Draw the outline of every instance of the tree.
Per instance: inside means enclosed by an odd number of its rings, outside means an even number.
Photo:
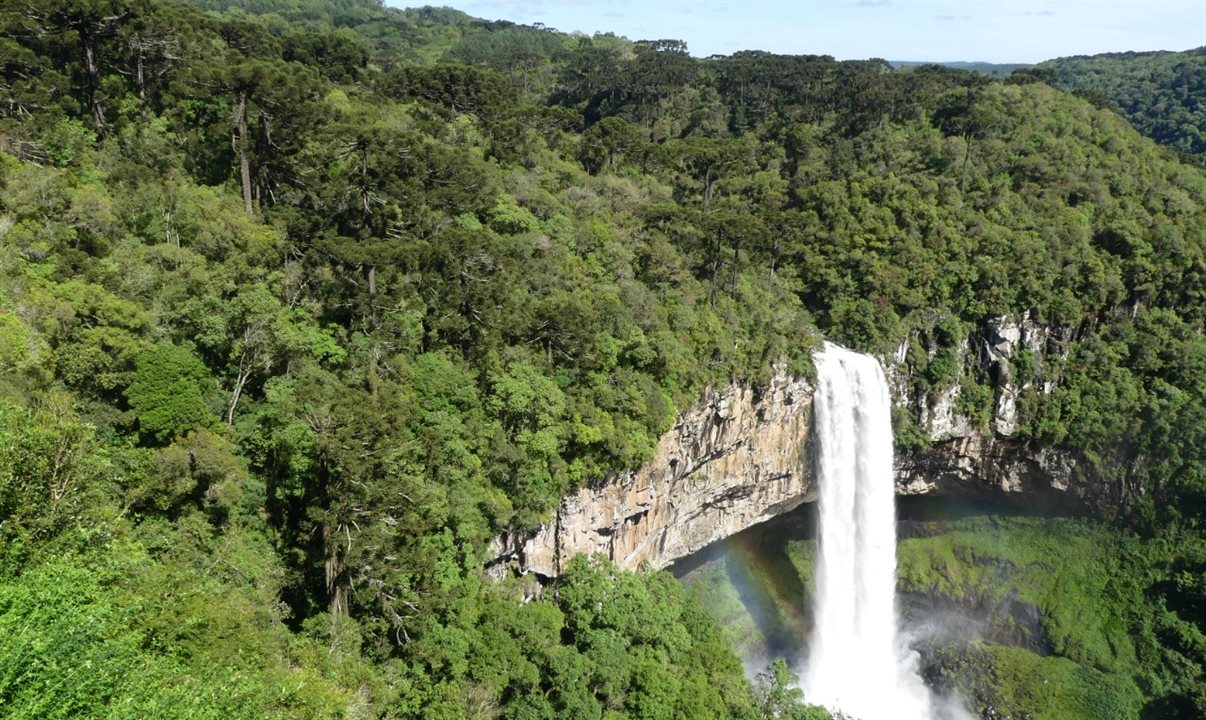
[[[758,674],[757,680],[763,718],[770,720],[830,720],[831,715],[820,707],[804,705],[804,693],[798,687],[799,679],[783,659],[776,659],[766,670]]]
[[[686,42],[672,39],[637,42],[634,47],[636,58],[627,64],[624,76],[624,88],[643,105],[657,101],[669,94],[680,90],[690,84],[698,71],[697,63],[689,56]]]
[[[509,117],[515,112],[518,99],[509,79],[494,70],[470,65],[441,64],[434,67],[405,67],[383,78],[380,83],[384,92],[398,99],[419,98],[454,114],[468,114],[484,123],[494,123]]]
[[[570,105],[586,105],[582,112],[587,129],[615,109],[609,106],[614,104],[623,92],[619,76],[623,66],[619,49],[600,36],[593,39],[580,37],[577,47],[571,51],[558,80],[558,92],[562,101]]]
[[[717,183],[726,176],[738,174],[749,169],[753,163],[754,146],[747,138],[709,138],[693,136],[667,145],[667,151],[678,168],[698,183],[701,209],[706,212],[713,197]]]
[[[0,378],[23,371],[35,364],[37,356],[36,336],[10,311],[0,309]]]
[[[963,139],[964,149],[959,187],[961,192],[965,192],[973,141],[987,137],[999,128],[1005,116],[1000,105],[1000,95],[995,92],[987,92],[981,87],[969,83],[964,89],[949,92],[944,99],[943,106],[934,114],[934,121],[948,133],[958,134]]]
[[[198,325],[208,329],[196,338],[200,344],[213,352],[225,362],[230,383],[230,392],[225,414],[226,424],[233,424],[237,408],[249,381],[256,377],[265,378],[276,368],[286,369],[294,362],[340,363],[346,355],[345,351],[328,332],[313,325],[300,309],[288,307],[264,285],[258,283],[240,289],[231,299],[221,305],[221,315],[209,318]]]
[[[185,61],[186,40],[182,36],[188,35],[190,27],[202,22],[191,8],[154,3],[148,6],[145,12],[137,13],[122,25],[114,40],[115,53],[123,62],[125,68],[116,68],[118,72],[132,79],[144,118],[149,114],[149,105],[157,94],[167,88],[166,78]]]
[[[0,37],[0,117],[15,122],[27,121],[36,116],[62,116],[71,111],[72,104],[69,79],[55,67],[49,58],[21,44],[13,37]],[[27,140],[25,144],[10,143],[9,152],[32,159],[37,151]],[[43,162],[48,158],[36,157]],[[0,15],[0,23],[5,19]],[[20,31],[4,29],[10,32]]]
[[[74,518],[89,516],[98,509],[88,505],[97,501],[98,491],[104,489],[102,469],[105,459],[96,442],[93,428],[82,422],[69,397],[56,393],[39,399],[33,410],[21,407],[0,399],[0,537],[6,550],[0,554],[0,561],[19,566],[20,556],[36,550],[37,542],[49,540]]]
[[[211,391],[211,380],[207,369],[198,357],[187,348],[170,344],[160,344],[139,354],[136,360],[136,372],[134,380],[125,391],[125,396],[138,419],[140,432],[148,439],[164,444],[192,429],[213,425],[216,419],[209,408],[208,397]]]
[[[304,31],[291,33],[283,39],[283,60],[319,68],[324,77],[334,82],[354,82],[364,74],[371,54],[356,34],[346,29],[336,31],[323,33]]]
[[[321,118],[316,102],[321,83],[312,70],[296,63],[287,63],[280,60],[276,42],[257,25],[231,21],[219,27],[226,46],[219,61],[207,58],[194,61],[189,76],[190,84],[228,97],[232,106],[230,119],[231,139],[246,214],[254,214],[254,201],[271,201],[274,197],[274,189],[286,173],[278,166],[291,155],[289,144],[297,142],[301,129],[314,126]],[[253,177],[253,156],[258,160]]]
[[[613,169],[623,161],[641,159],[648,143],[640,130],[629,122],[619,117],[608,117],[593,125],[584,133],[579,152],[580,161],[589,173],[594,174]]]
[[[50,0],[49,2],[27,3],[20,9],[32,32],[62,36],[62,42],[75,46],[83,71],[83,94],[97,139],[103,142],[108,130],[101,95],[105,59],[101,55],[102,46],[116,34],[121,25],[146,12],[146,3],[141,0],[133,3],[120,0]]]

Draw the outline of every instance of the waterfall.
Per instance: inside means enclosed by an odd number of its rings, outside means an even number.
[[[819,378],[814,402],[819,502],[819,543],[814,604],[815,621],[803,683],[806,699],[862,720],[930,720],[930,695],[917,673],[913,656],[898,638],[895,601],[896,541],[890,396],[883,372],[877,360],[828,343],[814,358]]]

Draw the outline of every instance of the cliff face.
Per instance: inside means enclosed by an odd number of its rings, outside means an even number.
[[[760,393],[741,386],[707,394],[701,402],[679,415],[673,428],[660,439],[654,458],[639,470],[611,477],[598,486],[584,488],[564,499],[555,519],[533,535],[500,537],[495,541],[490,571],[505,575],[512,560],[516,570],[551,577],[558,574],[562,562],[579,553],[603,553],[621,567],[634,569],[646,562],[657,569],[732,534],[812,500],[811,459],[807,451],[812,419],[812,384],[779,372]]]
[[[711,393],[679,416],[674,427],[660,439],[654,458],[638,471],[620,474],[566,497],[553,521],[533,533],[501,536],[494,542],[488,570],[498,577],[514,572],[554,577],[572,555],[602,553],[622,568],[635,569],[646,563],[658,569],[728,536],[815,499],[810,450],[813,386],[778,372],[766,388],[733,387]],[[981,430],[957,411],[958,387],[928,397],[916,397],[903,370],[904,351],[884,360],[896,404],[908,408],[931,439],[929,448],[897,456],[895,468],[898,494],[990,495],[994,493],[1084,494],[1074,486],[1076,459],[1065,451],[1033,448],[1012,438],[1017,426],[1016,400],[1022,388],[1014,376],[1012,359],[1023,349],[1040,363],[1049,343],[1048,332],[1023,318],[1017,321],[1001,318],[991,321],[959,350],[961,364],[976,363],[993,380],[994,402],[991,429]]]
[[[1000,493],[1039,496],[1054,493],[1069,494],[1068,500],[1083,498],[1082,488],[1075,484],[1077,463],[1075,456],[1065,451],[1054,449],[1035,449],[1015,440],[978,432],[937,443],[921,451],[897,455],[895,463],[897,495],[939,494],[953,496],[990,496]]]
[[[911,411],[931,441],[930,447],[909,453],[897,453],[895,465],[898,494],[990,495],[994,493],[1046,494],[1052,492],[1069,494],[1069,499],[1084,499],[1087,489],[1077,486],[1077,458],[1065,449],[1037,448],[1013,438],[1018,429],[1017,402],[1022,392],[1037,382],[1039,394],[1048,394],[1055,388],[1050,381],[1041,380],[1043,363],[1050,356],[1062,354],[1066,338],[1038,324],[1025,315],[1018,319],[999,317],[988,320],[981,329],[958,347],[960,372],[969,372],[974,366],[990,379],[994,396],[990,427],[982,430],[957,410],[960,389],[957,384],[930,397],[913,394],[904,367],[904,343],[887,365],[895,402]],[[1016,364],[1023,352],[1034,366],[1031,379],[1019,379]]]

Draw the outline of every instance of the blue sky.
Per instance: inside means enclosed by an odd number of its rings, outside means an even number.
[[[686,40],[692,55],[728,54],[744,48],[802,54],[827,54],[843,60],[877,57],[893,60],[1035,62],[1060,56],[1131,50],[1183,50],[1206,45],[1206,0],[627,0],[437,0],[423,1],[385,0],[391,6],[446,5],[485,19],[503,19],[526,24],[538,22],[565,32],[612,32],[634,39],[672,38]]]

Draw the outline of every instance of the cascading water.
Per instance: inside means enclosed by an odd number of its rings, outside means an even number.
[[[818,372],[818,388],[814,402],[819,493],[819,547],[814,611],[815,623],[803,683],[806,699],[862,720],[929,720],[932,715],[930,697],[898,635],[895,602],[895,519],[890,396],[882,369],[876,359],[828,343],[814,359]]]

